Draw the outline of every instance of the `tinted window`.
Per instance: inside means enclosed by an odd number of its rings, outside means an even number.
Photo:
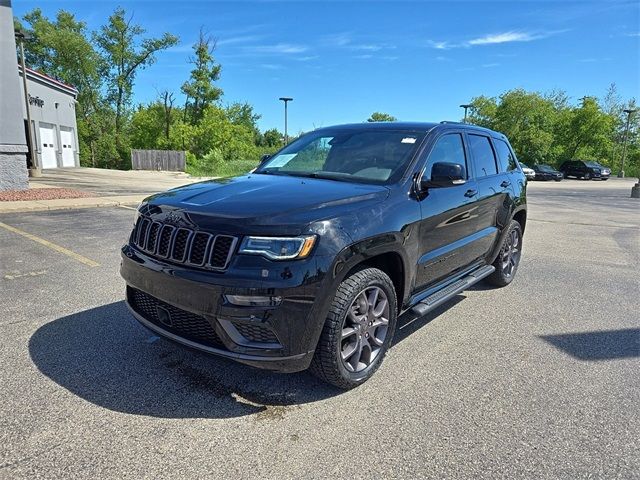
[[[424,178],[431,178],[431,169],[434,163],[441,162],[461,164],[465,170],[465,178],[466,176],[466,159],[463,145],[462,136],[459,134],[448,134],[439,138],[429,155],[424,175]]]
[[[488,137],[470,134],[469,137],[469,146],[472,153],[477,177],[482,177],[492,175],[498,173],[494,153]]]
[[[517,164],[514,156],[512,152],[507,143],[501,140],[494,139],[494,144],[496,148],[496,152],[501,166],[501,171],[505,172],[512,171],[517,169]]]

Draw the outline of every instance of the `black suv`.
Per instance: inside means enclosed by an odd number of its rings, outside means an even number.
[[[308,369],[326,381],[345,389],[360,385],[376,371],[391,343],[399,314],[421,316],[485,277],[498,286],[505,286],[513,280],[518,267],[526,218],[526,179],[504,134],[464,124],[398,123],[354,124],[325,128],[306,134],[263,162],[252,174],[198,183],[150,196],[140,205],[129,241],[122,249],[121,273],[127,284],[127,302],[134,316],[154,333],[188,346],[261,368],[290,372]]]
[[[610,177],[611,169],[593,161],[572,160],[563,162],[559,169],[563,174],[565,178],[571,177],[580,178],[585,180],[598,179],[606,180]]]

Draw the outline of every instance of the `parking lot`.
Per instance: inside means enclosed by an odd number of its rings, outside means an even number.
[[[119,249],[132,227],[133,209],[112,207],[0,215],[0,478],[411,478],[421,477],[560,478],[640,478],[640,201],[628,198],[632,182],[613,179],[606,182],[566,181],[530,184],[528,221],[522,262],[514,283],[503,290],[480,285],[420,320],[405,322],[383,366],[371,380],[355,390],[344,392],[325,386],[307,373],[284,375],[265,372],[187,350],[152,335],[133,320],[123,302],[123,283],[118,273]]]

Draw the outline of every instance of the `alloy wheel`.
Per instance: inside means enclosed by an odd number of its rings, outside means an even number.
[[[386,294],[382,288],[375,286],[366,288],[357,295],[353,301],[344,320],[342,329],[340,355],[343,366],[350,372],[360,372],[372,364],[380,353],[388,333],[389,315],[390,310],[389,301]]]
[[[512,277],[519,262],[521,254],[521,237],[519,229],[513,229],[508,235],[505,241],[505,246],[502,252],[502,267],[504,275],[508,278]]]

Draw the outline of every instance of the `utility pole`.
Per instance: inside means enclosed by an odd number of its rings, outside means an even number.
[[[289,97],[280,97],[279,100],[284,102],[285,124],[284,123],[285,144],[286,146],[288,143],[288,112],[287,105],[289,101],[293,101],[293,98]]]
[[[631,115],[637,111],[636,109],[626,109],[622,111],[627,114],[627,118],[625,130],[623,140],[623,150],[621,164],[621,169],[618,175],[619,178],[624,178],[625,174],[624,170],[624,166],[626,157],[627,139],[630,125],[630,121]]]
[[[466,123],[467,121],[467,111],[468,109],[473,107],[473,105],[471,104],[461,104],[460,107],[463,108],[464,108],[464,118],[463,122]]]
[[[19,30],[15,32],[15,37],[19,40],[22,72],[25,105],[27,118],[27,141],[30,153],[31,163],[30,175],[34,177],[41,177],[41,170],[38,163],[37,154],[33,137],[31,116],[27,85],[24,45],[24,40],[30,40],[31,36],[27,33]]]

